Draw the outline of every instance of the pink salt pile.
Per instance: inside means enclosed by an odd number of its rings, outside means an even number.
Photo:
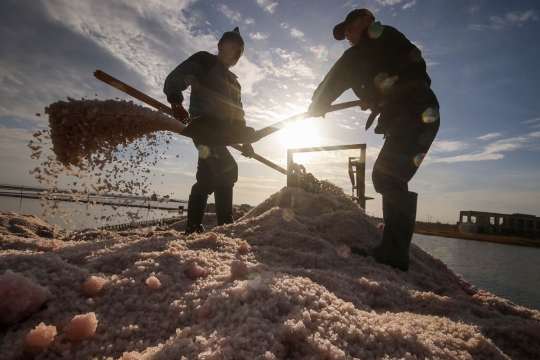
[[[38,131],[28,145],[32,152],[31,157],[45,160],[31,172],[39,182],[51,188],[57,187],[59,179],[68,179],[67,189],[70,200],[76,202],[86,197],[92,192],[98,194],[115,192],[125,194],[144,195],[150,192],[150,168],[163,158],[166,150],[162,152],[159,147],[169,146],[172,133],[180,133],[186,126],[161,112],[159,112],[127,101],[74,99],[68,98],[68,101],[59,101],[49,105],[44,111],[49,117],[49,130]],[[67,223],[71,222],[69,214],[61,208],[61,203],[49,199],[50,192],[46,192],[40,200],[45,208],[43,216],[59,214]],[[137,213],[127,213],[132,220],[138,218]],[[103,220],[112,220],[110,216]],[[53,153],[46,153],[51,148]]]
[[[29,316],[37,310],[49,299],[51,294],[47,288],[41,286],[31,279],[20,273],[14,272],[8,269],[4,271],[0,270],[0,284],[0,326],[13,324]]]
[[[41,347],[43,348],[49,346],[57,334],[56,326],[48,326],[41,322],[37,327],[29,332],[26,336],[26,341],[27,345],[37,347]]]
[[[89,297],[89,298],[97,296],[101,291],[106,281],[107,280],[96,276],[92,276],[84,283],[82,292],[84,296]]]
[[[94,313],[99,321],[93,335],[83,342],[73,342],[61,335],[55,337],[45,351],[34,353],[34,359],[137,359],[141,360],[194,359],[466,359],[537,359],[540,352],[539,334],[540,312],[518,306],[505,299],[476,288],[441,262],[416,246],[411,246],[411,267],[407,274],[377,263],[371,258],[357,257],[346,250],[352,245],[369,246],[380,241],[381,232],[358,206],[345,197],[329,193],[313,194],[297,189],[283,189],[246,214],[239,222],[211,229],[217,236],[217,241],[204,233],[187,237],[173,229],[157,232],[149,239],[143,231],[116,233],[92,230],[64,237],[60,249],[45,253],[12,249],[0,251],[0,273],[6,269],[34,276],[55,295],[46,308],[7,329],[0,338],[0,353],[10,359],[23,358],[27,348],[25,335],[42,322],[61,329],[78,315]],[[91,275],[106,279],[103,290],[93,298],[85,298],[79,289]],[[159,291],[149,291],[145,280],[153,276],[163,285]],[[243,269],[239,277],[230,276],[233,265]]]
[[[95,313],[91,312],[83,315],[78,315],[73,318],[63,329],[65,333],[67,339],[71,341],[82,341],[87,340],[93,336],[96,330],[98,323]]]
[[[101,163],[106,163],[111,160],[108,156],[117,151],[118,146],[124,146],[136,140],[155,132],[167,130],[180,132],[184,127],[181,123],[162,113],[130,102],[111,100],[77,100],[69,98],[67,102],[59,101],[48,106],[45,111],[49,116],[50,135],[57,160],[66,166],[71,165],[80,166],[84,160],[91,160],[93,164],[99,167],[100,163],[96,163],[96,155],[105,155]]]

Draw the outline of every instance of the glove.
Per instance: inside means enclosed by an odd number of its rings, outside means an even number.
[[[189,114],[184,108],[181,103],[172,103],[171,106],[172,111],[175,118],[185,124],[189,123]]]
[[[255,153],[253,148],[251,144],[243,144],[242,147],[242,151],[241,155],[245,156],[246,157],[251,158]]]
[[[312,102],[308,109],[307,113],[309,117],[321,117],[325,118],[325,117],[327,106],[316,102]]]

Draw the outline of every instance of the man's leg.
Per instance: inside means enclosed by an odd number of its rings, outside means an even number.
[[[208,197],[213,192],[214,182],[214,173],[206,161],[206,157],[208,153],[203,150],[209,149],[207,147],[200,151],[199,153],[196,177],[197,182],[192,187],[188,203],[188,215],[185,233],[187,235],[195,232],[200,233],[204,231],[203,225],[202,224]]]
[[[238,167],[236,162],[228,150],[225,146],[215,146],[214,151],[216,158],[209,161],[210,166],[213,170],[215,179],[214,183],[217,223],[218,226],[231,223],[233,222],[232,212],[233,200],[233,188],[238,179]]]
[[[422,117],[422,111],[401,112],[394,120],[378,158],[375,163],[372,175],[375,190],[383,195],[383,216],[385,224],[382,242],[368,252],[362,249],[352,248],[353,252],[363,255],[368,254],[374,256],[377,262],[389,265],[404,271],[408,271],[409,263],[409,248],[414,230],[416,216],[417,194],[408,191],[408,182],[412,179],[435,138],[439,125],[439,119],[432,123],[426,123]]]

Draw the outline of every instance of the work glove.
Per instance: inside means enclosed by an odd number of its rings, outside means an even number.
[[[185,124],[188,124],[189,120],[189,114],[182,105],[181,103],[172,103],[171,106],[172,111],[175,118]]]
[[[328,106],[316,102],[312,102],[308,109],[307,113],[308,117],[321,117],[325,118],[325,115],[327,111]]]
[[[251,144],[243,144],[242,146],[242,150],[241,155],[242,155],[249,158],[253,157],[253,156],[255,153],[253,148]]]

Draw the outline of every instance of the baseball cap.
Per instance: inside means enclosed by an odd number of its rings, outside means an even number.
[[[335,39],[338,40],[344,40],[345,38],[344,32],[345,28],[349,23],[362,16],[369,15],[374,18],[373,14],[368,9],[362,8],[364,9],[356,9],[350,12],[347,16],[345,20],[341,23],[335,26],[333,30],[333,34]]]

